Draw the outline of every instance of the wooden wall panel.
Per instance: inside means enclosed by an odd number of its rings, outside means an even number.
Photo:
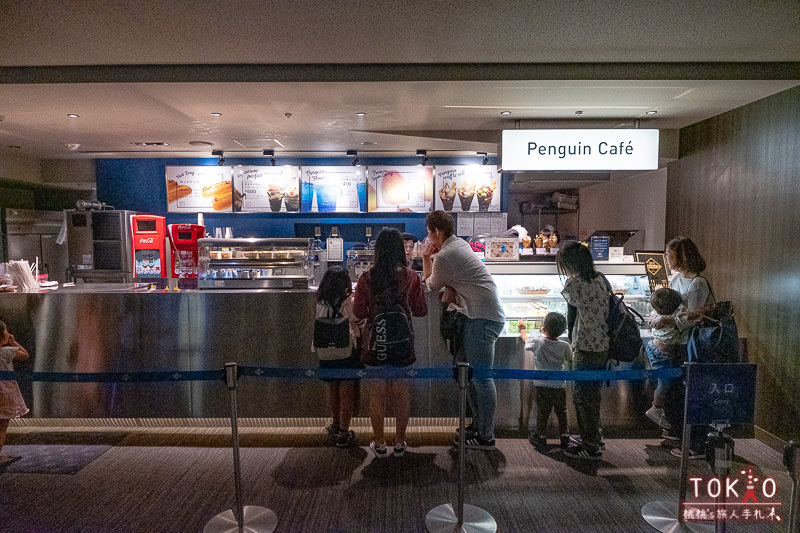
[[[797,87],[680,130],[680,158],[669,166],[667,180],[666,239],[684,235],[694,239],[708,263],[707,275],[718,298],[733,300],[741,336],[747,337],[750,361],[758,364],[756,425],[783,440],[800,439],[800,113],[800,88]]]

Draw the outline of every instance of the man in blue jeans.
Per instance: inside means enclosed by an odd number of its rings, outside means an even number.
[[[447,299],[442,300],[450,303],[449,309],[460,312],[460,336],[456,356],[459,361],[466,361],[475,369],[476,377],[471,380],[468,387],[468,399],[472,413],[473,423],[467,427],[465,444],[469,449],[494,450],[494,418],[497,396],[493,378],[478,377],[481,371],[491,369],[493,365],[495,343],[503,328],[505,318],[495,283],[483,263],[475,254],[468,243],[454,235],[454,224],[452,216],[442,211],[434,211],[426,217],[428,236],[423,251],[423,276],[428,290],[435,291],[446,288]]]

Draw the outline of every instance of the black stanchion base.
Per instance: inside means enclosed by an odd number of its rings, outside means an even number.
[[[426,516],[425,523],[428,532],[435,533],[442,533],[446,532],[493,533],[497,531],[497,524],[494,518],[486,511],[478,507],[467,504],[464,504],[463,515],[463,521],[461,527],[457,529],[458,521],[458,517],[456,512],[451,504],[442,504],[432,509]]]
[[[715,531],[715,525],[712,523],[682,522],[678,520],[679,510],[677,503],[667,503],[659,501],[655,501],[644,505],[641,510],[642,517],[654,528],[662,533],[695,532],[702,533]]]
[[[236,518],[232,509],[227,510],[217,515],[208,522],[204,528],[204,533],[236,532],[269,533],[273,532],[277,526],[277,517],[274,512],[267,508],[256,506],[243,506],[243,527],[240,529]]]

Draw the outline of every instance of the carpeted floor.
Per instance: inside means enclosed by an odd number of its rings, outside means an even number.
[[[233,465],[229,428],[123,428],[117,431],[65,428],[56,435],[29,427],[12,432],[2,453],[24,457],[0,473],[0,532],[34,532],[111,531],[115,532],[200,531],[211,518],[235,505]],[[458,461],[450,430],[410,431],[408,452],[403,458],[375,459],[369,450],[369,431],[358,427],[358,446],[343,450],[331,446],[321,428],[241,428],[242,504],[266,507],[277,513],[279,532],[425,532],[425,514],[440,504],[457,502]],[[494,452],[467,450],[464,486],[465,502],[488,511],[496,519],[499,532],[655,532],[641,517],[641,506],[652,501],[677,501],[679,461],[656,439],[608,439],[602,462],[568,460],[556,446],[538,451],[522,438],[501,438]],[[751,466],[758,477],[775,479],[779,493],[771,500],[787,502],[786,508],[778,509],[783,522],[728,521],[727,532],[785,532],[791,483],[779,453],[753,438],[736,440],[735,470]],[[40,474],[20,467],[39,461],[46,448],[51,466]],[[704,461],[690,461],[690,476],[709,478],[709,467]],[[86,451],[62,453],[67,446],[82,448]]]

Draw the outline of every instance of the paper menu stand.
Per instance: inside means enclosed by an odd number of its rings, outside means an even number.
[[[608,261],[609,257],[609,246],[610,238],[606,236],[593,236],[590,240],[590,245],[589,247],[592,254],[592,258],[596,261]]]

